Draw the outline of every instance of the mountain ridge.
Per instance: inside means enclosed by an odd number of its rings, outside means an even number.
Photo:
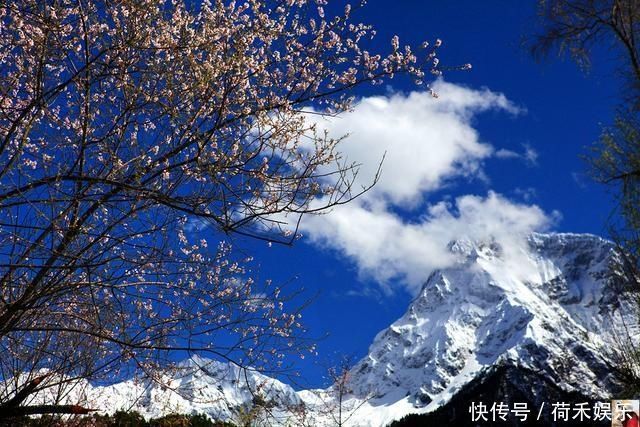
[[[356,392],[376,386],[377,391],[370,407],[385,407],[385,422],[390,422],[402,412],[430,412],[446,404],[453,396],[487,367],[502,363],[516,364],[542,373],[567,391],[593,398],[606,398],[618,385],[603,351],[607,348],[609,333],[617,330],[624,321],[618,314],[623,279],[615,272],[619,257],[613,244],[597,236],[566,233],[562,234],[532,234],[518,253],[507,253],[495,242],[478,243],[462,239],[449,244],[450,250],[460,255],[458,265],[433,272],[403,316],[376,336],[367,356],[353,369],[359,373],[354,380]]]
[[[404,315],[376,335],[367,354],[349,371],[348,392],[341,401],[350,425],[375,426],[386,425],[408,414],[441,411],[454,398],[474,384],[482,384],[482,377],[501,367],[535,373],[541,380],[571,395],[594,399],[607,399],[621,386],[611,369],[611,339],[630,319],[632,307],[624,296],[625,282],[619,267],[620,258],[614,244],[597,236],[571,233],[540,234],[535,232],[517,244],[507,247],[495,241],[479,242],[459,238],[448,246],[456,261],[451,266],[432,272]],[[100,408],[134,408],[147,417],[155,417],[168,412],[204,413],[218,420],[236,420],[258,403],[266,407],[269,416],[277,423],[291,418],[292,410],[312,425],[330,425],[336,406],[336,389],[295,391],[291,386],[256,372],[249,372],[245,378],[237,366],[197,357],[182,363],[184,368],[194,368],[183,378],[164,378],[171,386],[165,389],[151,383],[139,384],[132,380],[105,387],[87,386],[86,398],[98,403]],[[532,392],[545,394],[544,388]]]

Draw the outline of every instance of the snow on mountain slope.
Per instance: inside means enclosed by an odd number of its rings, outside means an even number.
[[[622,283],[610,268],[617,260],[614,245],[596,236],[568,234],[534,234],[518,253],[504,254],[498,245],[459,240],[450,245],[450,250],[460,255],[458,265],[432,274],[405,314],[388,328],[377,335],[366,356],[353,370],[353,388],[357,397],[374,394],[357,416],[361,424],[367,424],[366,418],[377,420],[370,425],[383,425],[409,412],[427,412],[443,405],[462,387],[487,367],[501,363],[511,363],[543,374],[566,390],[603,398],[616,384],[606,364],[604,349],[615,331],[621,332],[619,310]]]
[[[183,373],[164,378],[157,382],[130,380],[109,386],[92,388],[88,394],[88,399],[96,404],[98,408],[109,408],[108,412],[119,410],[136,410],[148,419],[172,413],[190,414],[203,413],[216,420],[237,421],[253,407],[257,399],[265,399],[269,406],[273,406],[270,416],[278,416],[279,408],[291,409],[302,402],[292,387],[272,378],[257,372],[242,369],[232,364],[195,356],[180,363],[176,371]]]
[[[564,390],[596,398],[606,397],[617,384],[606,364],[606,349],[612,335],[621,330],[619,312],[630,312],[621,290],[624,281],[611,268],[619,258],[612,244],[596,236],[571,234],[532,234],[521,248],[506,253],[497,243],[475,242],[462,239],[451,243],[449,248],[459,259],[455,266],[432,273],[403,316],[376,336],[367,355],[351,370],[349,387],[352,391],[343,405],[344,416],[351,416],[347,425],[382,426],[409,413],[429,412],[445,404],[463,387],[490,367],[505,365],[525,368],[548,379]],[[248,373],[247,377],[235,366],[199,358],[183,362],[186,374],[172,379],[170,388],[130,381],[111,386],[89,388],[88,397],[110,411],[133,408],[148,417],[172,412],[209,414],[213,419],[236,420],[255,402],[256,395],[269,402],[272,414],[285,416],[286,409],[305,403],[312,425],[335,425],[330,412],[336,410],[334,390],[296,392],[288,385],[257,373]]]

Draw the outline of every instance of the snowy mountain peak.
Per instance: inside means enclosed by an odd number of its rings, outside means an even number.
[[[595,236],[572,234],[532,234],[525,244],[508,253],[495,242],[477,242],[458,240],[449,244],[449,249],[460,257],[459,264],[432,273],[404,315],[376,337],[367,356],[354,369],[354,389],[361,398],[375,389],[375,398],[369,402],[371,408],[386,406],[390,419],[402,412],[430,411],[444,404],[463,386],[489,367],[504,363],[510,363],[542,373],[569,391],[576,391],[588,396],[605,396],[616,381],[609,375],[603,350],[622,320],[615,308],[620,307],[620,277],[610,272],[618,258],[613,244]]]
[[[480,242],[472,240],[468,238],[464,238],[451,241],[448,245],[448,250],[452,253],[460,256],[469,260],[473,260],[479,258],[485,258],[489,259],[501,256],[502,249],[498,242],[491,240],[487,242]]]

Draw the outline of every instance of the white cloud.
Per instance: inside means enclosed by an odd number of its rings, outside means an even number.
[[[521,247],[525,236],[533,231],[546,230],[554,221],[556,214],[549,215],[536,205],[517,203],[491,191],[485,196],[460,195],[451,202],[424,204],[431,193],[448,185],[452,189],[454,180],[461,177],[484,178],[483,161],[489,157],[521,159],[532,165],[537,162],[537,151],[525,144],[521,152],[495,148],[481,139],[473,124],[478,114],[488,110],[504,111],[510,114],[518,114],[522,111],[501,94],[486,89],[476,90],[440,81],[433,86],[440,98],[435,99],[428,93],[395,94],[362,99],[352,112],[327,120],[311,114],[310,120],[315,120],[320,131],[326,130],[331,137],[349,136],[341,143],[340,151],[347,160],[362,164],[356,185],[366,186],[373,180],[381,158],[385,155],[381,179],[377,185],[363,197],[335,209],[327,215],[309,216],[302,220],[301,230],[313,243],[336,250],[354,262],[362,275],[373,278],[387,290],[392,290],[397,283],[413,291],[418,288],[434,269],[446,267],[455,261],[454,256],[447,248],[451,241],[463,238],[485,241],[494,240],[506,249]]]
[[[538,156],[539,156],[537,151],[527,144],[524,145],[525,149],[525,150],[523,154],[524,159],[532,165],[537,165]]]
[[[576,184],[581,190],[585,190],[587,187],[586,182],[586,178],[587,178],[586,174],[582,172],[577,172],[575,171],[570,173],[573,180]]]
[[[433,98],[428,92],[413,92],[407,95],[397,94],[365,98],[360,101],[353,111],[336,117],[327,118],[311,115],[308,120],[314,120],[320,131],[326,130],[333,137],[349,136],[341,143],[340,150],[345,160],[361,164],[356,187],[368,186],[373,180],[381,160],[385,157],[380,181],[367,196],[370,200],[383,199],[394,204],[406,204],[420,200],[425,192],[438,189],[449,179],[462,176],[482,176],[482,161],[494,153],[493,147],[481,141],[471,122],[478,113],[493,109],[516,114],[521,111],[503,95],[487,90],[476,90],[439,81],[433,85],[440,98]]]
[[[534,149],[528,144],[523,144],[523,152],[521,153],[512,150],[501,148],[495,152],[495,157],[501,159],[520,159],[524,161],[527,165],[532,166],[537,166],[538,152]]]
[[[522,156],[520,154],[512,150],[506,149],[502,148],[504,149],[500,149],[495,152],[495,156],[500,159],[514,159],[519,158]]]
[[[315,243],[338,250],[356,263],[361,274],[371,277],[387,288],[393,283],[401,283],[413,290],[420,286],[432,270],[449,266],[456,260],[447,247],[452,240],[469,239],[475,241],[485,241],[494,240],[504,248],[520,246],[526,235],[533,231],[547,229],[555,221],[537,206],[515,203],[496,193],[490,192],[486,197],[467,195],[458,197],[454,203],[441,202],[430,206],[425,214],[414,221],[409,221],[383,207],[369,208],[360,203],[354,203],[338,207],[329,215],[309,217],[303,223],[303,229]]]
[[[538,197],[538,194],[536,189],[532,187],[520,188],[522,187],[516,187],[513,191],[514,194],[519,197],[526,202],[530,202]]]

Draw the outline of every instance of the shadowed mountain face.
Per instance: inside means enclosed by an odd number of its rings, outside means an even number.
[[[390,424],[390,427],[457,426],[466,426],[470,427],[495,425],[514,426],[611,426],[611,420],[594,420],[594,406],[597,402],[577,392],[567,392],[545,377],[522,367],[508,366],[500,366],[491,368],[462,388],[448,403],[432,412],[423,414],[412,414]],[[513,409],[515,405],[525,405],[530,411],[526,417],[509,413],[503,421],[498,414],[494,418],[490,409],[493,402],[505,404],[508,408]],[[568,414],[568,421],[562,420],[557,412],[558,419],[553,419],[553,406],[556,402],[568,404],[571,409]],[[479,401],[487,405],[487,413],[483,418],[476,413],[473,419],[470,410],[473,403],[478,405]],[[577,417],[573,419],[580,404],[588,408],[587,415],[591,418],[581,420]]]

